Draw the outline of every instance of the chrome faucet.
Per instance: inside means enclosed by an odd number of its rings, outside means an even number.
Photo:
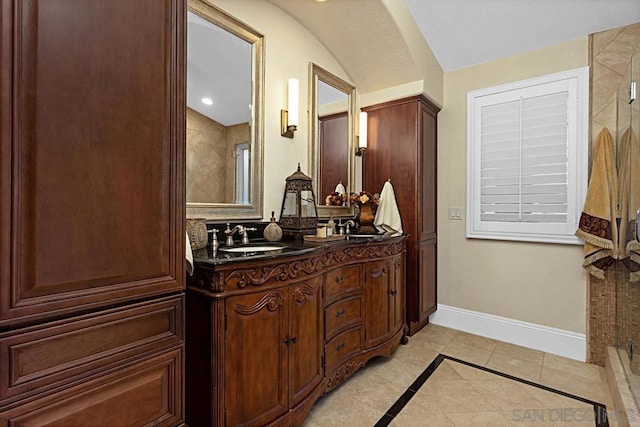
[[[350,219],[343,224],[346,230],[345,229],[345,234],[350,234],[351,230],[350,231],[350,226],[356,227],[356,224],[354,220]]]
[[[230,223],[227,223],[227,227],[225,231],[224,232],[226,236],[226,241],[225,245],[228,246],[233,246],[234,244],[233,236],[237,230],[239,235],[244,235],[245,231],[245,230],[244,226],[240,225],[236,225],[232,230],[230,227]]]
[[[236,225],[232,230],[230,227],[230,223],[227,223],[227,228],[224,232],[226,236],[226,246],[233,246],[234,244],[233,236],[236,231],[242,236],[242,244],[249,244],[248,231],[257,231],[257,228],[249,227],[245,227],[242,225]]]

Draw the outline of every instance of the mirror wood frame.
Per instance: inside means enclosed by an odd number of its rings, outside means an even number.
[[[319,156],[319,142],[318,97],[319,93],[318,84],[321,81],[344,93],[348,96],[348,105],[347,109],[348,115],[348,174],[347,192],[352,192],[355,184],[355,160],[354,156],[355,150],[356,90],[354,86],[314,63],[311,62],[309,68],[309,85],[310,143],[309,160],[311,177],[314,184],[314,192],[318,201],[317,209],[319,217],[329,217],[332,210],[334,216],[353,216],[354,212],[353,206],[328,206],[324,204],[325,194],[318,194],[320,173]]]
[[[188,0],[187,6],[189,11],[236,36],[252,45],[252,101],[253,109],[252,113],[250,150],[251,154],[251,172],[250,197],[249,204],[203,203],[186,202],[186,218],[204,218],[209,220],[246,219],[263,219],[263,164],[264,130],[263,114],[264,110],[264,74],[265,52],[264,36],[249,26],[209,3],[204,0]]]

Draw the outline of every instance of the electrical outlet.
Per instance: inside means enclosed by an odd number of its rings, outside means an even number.
[[[451,207],[450,205],[449,210],[449,219],[452,220],[462,220],[463,218],[463,211],[461,207]]]

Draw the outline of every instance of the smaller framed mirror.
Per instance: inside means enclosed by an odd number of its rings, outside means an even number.
[[[313,179],[315,192],[318,202],[318,215],[326,218],[331,210],[335,216],[345,216],[353,214],[353,208],[347,203],[342,206],[326,203],[327,197],[333,193],[342,185],[347,193],[353,192],[355,181],[354,171],[355,135],[355,87],[347,82],[315,64],[310,62],[310,95],[309,99],[310,123],[310,172]]]

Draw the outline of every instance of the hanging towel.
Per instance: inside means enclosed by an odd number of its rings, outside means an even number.
[[[630,127],[624,132],[619,145],[619,162],[620,160],[618,179],[620,187],[618,197],[620,204],[620,230],[619,257],[627,266],[630,270],[631,275],[630,280],[634,282],[640,281],[640,245],[636,237],[636,213],[640,206],[640,147],[633,131]]]
[[[402,234],[403,232],[401,219],[397,204],[393,187],[390,181],[386,181],[380,194],[380,199],[374,221],[376,228],[387,233],[395,233]]]
[[[184,233],[186,234],[185,244],[186,243],[185,253],[186,261],[186,269],[189,275],[192,276],[193,274],[193,256],[191,248],[191,246],[189,238],[188,233]]]
[[[604,280],[604,271],[612,265],[614,260],[617,256],[617,245],[618,233],[616,221],[617,195],[617,180],[615,160],[614,142],[608,129],[604,128],[599,134],[595,143],[591,175],[583,211],[580,218],[579,227],[575,234],[584,241],[584,259],[583,266],[591,275]]]
[[[346,189],[343,185],[341,181],[340,181],[338,185],[336,187],[334,191],[339,194],[342,195],[346,193]]]

